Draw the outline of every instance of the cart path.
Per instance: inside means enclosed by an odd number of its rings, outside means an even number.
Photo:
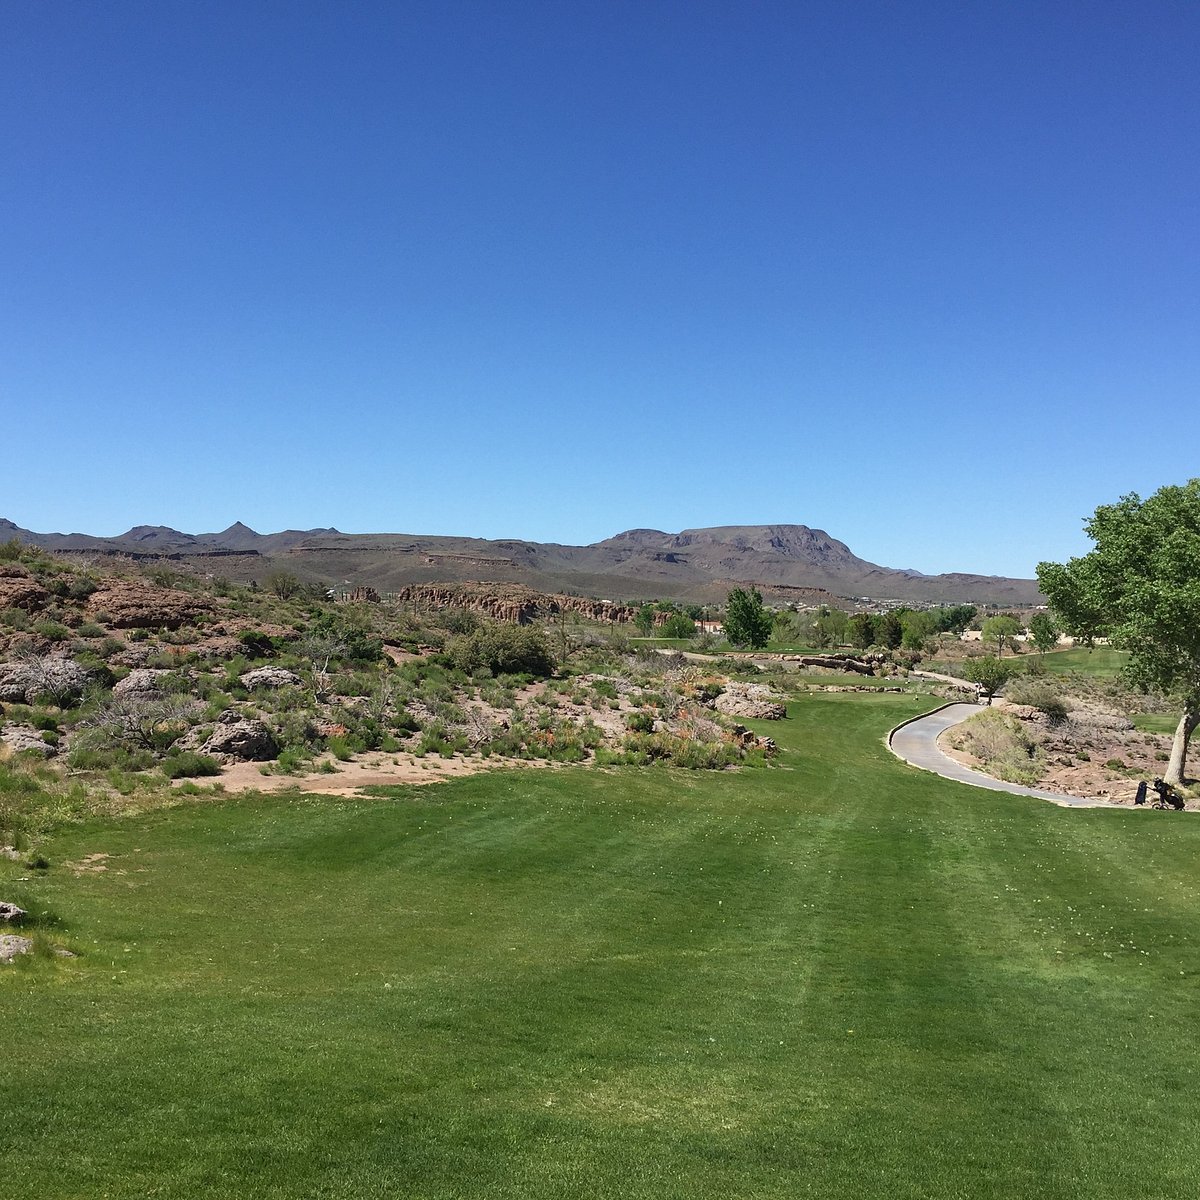
[[[942,732],[983,710],[983,705],[960,702],[950,704],[895,728],[887,737],[887,745],[895,755],[911,765],[953,780],[986,789],[1039,798],[1064,807],[1085,808],[1126,808],[1130,806],[1103,800],[1084,798],[1026,787],[997,779],[965,766],[946,755],[938,746],[938,738]]]

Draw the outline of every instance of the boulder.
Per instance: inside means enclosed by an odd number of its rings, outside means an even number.
[[[138,580],[112,579],[88,598],[86,606],[89,615],[113,628],[177,629],[184,625],[194,624],[199,616],[216,612],[214,605],[203,598],[179,589],[163,588]]]
[[[48,592],[25,568],[17,564],[0,564],[0,610],[19,609],[32,613],[40,611],[49,599]]]
[[[20,665],[15,663],[0,664],[0,702],[21,704],[25,703],[27,684],[26,676],[20,669]]]
[[[13,903],[0,901],[0,920],[8,923],[12,925],[20,924],[28,914],[25,910]]]
[[[128,675],[113,686],[113,696],[118,697],[129,697],[133,696],[153,698],[163,695],[160,685],[161,678],[170,673],[162,669],[138,668],[130,671]]]
[[[0,962],[11,962],[18,955],[27,953],[31,951],[33,944],[32,939],[13,934],[0,934]]]
[[[0,731],[0,742],[13,754],[31,751],[45,758],[52,757],[57,754],[57,748],[44,740],[41,732],[29,725],[17,724],[10,724]]]
[[[774,698],[774,693],[762,685],[729,683],[713,703],[714,708],[725,715],[742,718],[774,720],[783,719],[786,715],[786,706]]]
[[[866,656],[826,655],[784,655],[782,660],[797,663],[801,666],[834,671],[844,673],[848,672],[867,675],[874,675],[880,656]]]
[[[73,701],[81,696],[86,686],[89,673],[81,664],[64,655],[34,655],[19,661],[0,664],[0,701],[12,703],[33,703],[41,696],[48,695],[60,703]]]
[[[245,717],[232,708],[222,713],[212,734],[200,747],[200,753],[217,757],[225,761],[266,761],[276,758],[279,752],[279,746],[269,729],[262,721]]]
[[[300,676],[291,671],[279,667],[265,666],[247,671],[240,676],[240,681],[243,686],[250,690],[258,688],[278,688],[294,686],[300,686],[302,682]]]

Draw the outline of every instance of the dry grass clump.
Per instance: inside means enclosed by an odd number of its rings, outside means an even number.
[[[947,735],[952,747],[975,757],[988,773],[1006,781],[1030,786],[1039,782],[1045,768],[1045,757],[1041,746],[1022,722],[996,709],[986,709],[955,728]]]

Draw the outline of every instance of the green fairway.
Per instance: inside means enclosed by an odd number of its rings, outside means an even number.
[[[1192,1197],[1200,1192],[1200,1126],[1195,1122],[1200,822],[1164,812],[1066,811],[1043,802],[956,785],[902,766],[881,744],[887,727],[933,703],[910,695],[811,695],[792,701],[789,721],[758,726],[786,747],[779,768],[717,773],[571,768],[486,775],[366,800],[291,797],[206,803],[63,831],[47,849],[47,877],[17,884],[18,864],[0,864],[0,895],[55,914],[77,960],[32,960],[0,971],[6,1049],[0,1077],[0,1195],[38,1197],[644,1197],[1119,1198]],[[99,853],[105,870],[75,875],[63,864]]]
[[[1128,653],[1105,646],[1098,646],[1091,649],[1080,647],[1050,652],[1043,657],[1044,664],[1049,670],[1061,673],[1076,672],[1093,675],[1116,676],[1124,669],[1128,662]]]
[[[1162,713],[1137,713],[1132,718],[1134,726],[1141,731],[1173,735],[1176,731],[1180,718],[1180,714]]]

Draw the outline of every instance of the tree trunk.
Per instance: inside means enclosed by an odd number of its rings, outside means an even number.
[[[1175,733],[1170,759],[1164,778],[1165,783],[1179,786],[1183,784],[1189,738],[1200,721],[1200,708],[1189,706],[1184,709]]]

